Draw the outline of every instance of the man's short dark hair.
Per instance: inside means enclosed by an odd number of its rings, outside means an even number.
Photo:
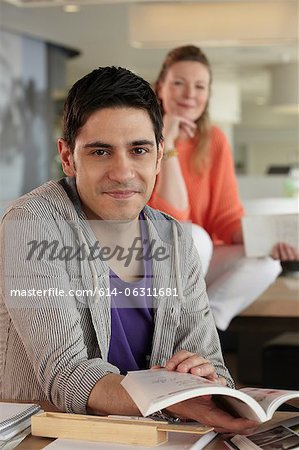
[[[163,119],[162,118],[159,104],[155,94],[149,83],[140,77],[128,70],[120,67],[99,67],[88,74],[76,82],[70,90],[64,105],[63,128],[63,137],[71,151],[74,151],[76,137],[80,129],[86,122],[91,114],[96,111],[105,108],[131,107],[143,110],[147,112],[153,125],[157,147],[162,140]]]

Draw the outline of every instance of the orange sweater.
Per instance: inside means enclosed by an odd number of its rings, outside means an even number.
[[[177,146],[179,161],[188,192],[189,200],[189,206],[188,210],[182,211],[172,206],[160,197],[154,191],[149,202],[150,206],[165,212],[179,220],[184,221],[190,221],[203,227],[209,234],[215,243],[221,241],[230,245],[232,235],[240,226],[240,220],[243,214],[243,208],[240,202],[234,168],[232,154],[227,139],[221,130],[214,126],[211,131],[211,147],[210,164],[204,172],[200,174],[191,169],[191,156],[195,149],[193,140],[182,142]]]

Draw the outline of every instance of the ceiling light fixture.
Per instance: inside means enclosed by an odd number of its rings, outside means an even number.
[[[222,2],[218,0],[214,2],[186,3],[136,3],[130,6],[129,25],[131,46],[138,48],[170,48],[187,43],[197,44],[201,46],[246,46],[297,43],[297,35],[298,27],[297,18],[298,14],[297,2],[289,0],[258,0],[230,1]]]
[[[77,13],[80,9],[79,5],[71,4],[66,4],[68,5],[64,5],[63,10],[68,13]]]

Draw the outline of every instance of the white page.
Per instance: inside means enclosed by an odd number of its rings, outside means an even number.
[[[284,242],[298,248],[299,242],[299,214],[278,214],[275,215],[246,216],[242,218],[242,224],[246,256],[251,257],[260,257],[269,255],[273,246],[274,245],[279,242]]]
[[[247,387],[249,388],[242,388],[241,390],[249,395],[257,401],[260,405],[268,414],[270,419],[277,408],[282,404],[286,402],[291,399],[299,397],[298,391],[273,389],[265,389],[253,388]]]
[[[200,389],[200,394],[204,395],[211,392],[211,387],[215,388],[214,392],[218,394],[224,393],[229,389],[204,378],[187,373],[170,372],[163,369],[161,370],[143,370],[128,373],[126,377],[122,380],[121,384],[125,388],[136,404],[143,415],[146,416],[156,411],[179,401],[185,400],[188,398],[196,396],[196,389]]]
[[[191,398],[198,396],[212,394],[225,396],[226,401],[234,405],[236,411],[240,413],[244,417],[262,421],[266,419],[265,413],[259,404],[251,397],[240,390],[232,389],[212,382],[199,376],[193,375],[188,373],[170,372],[163,369],[158,370],[146,370],[129,372],[121,383],[138,407],[141,413],[145,416],[149,415],[172,404]]]
[[[43,448],[49,450],[97,450],[141,450],[148,449],[148,446],[133,445],[99,442],[93,442],[74,440],[58,439]],[[170,450],[174,449],[181,450],[190,450],[194,449],[199,450],[202,446],[196,446],[195,444],[200,442],[201,437],[197,434],[177,433],[168,432],[168,442],[158,446],[157,448],[165,450]]]

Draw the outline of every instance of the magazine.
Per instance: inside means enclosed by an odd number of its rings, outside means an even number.
[[[152,414],[157,411],[179,402],[192,398],[205,395],[210,395],[221,396],[221,402],[226,404],[228,408],[236,413],[241,417],[263,422],[271,419],[274,413],[280,405],[287,402],[292,399],[299,398],[299,392],[273,389],[249,388],[244,388],[237,390],[227,387],[221,385],[201,377],[187,373],[172,372],[161,369],[157,370],[146,370],[129,372],[121,383],[136,404],[143,416],[147,416]]]
[[[246,436],[238,435],[224,441],[226,447],[231,450],[280,450],[293,449],[291,450],[299,449],[299,416],[276,424],[269,429],[251,434]]]

